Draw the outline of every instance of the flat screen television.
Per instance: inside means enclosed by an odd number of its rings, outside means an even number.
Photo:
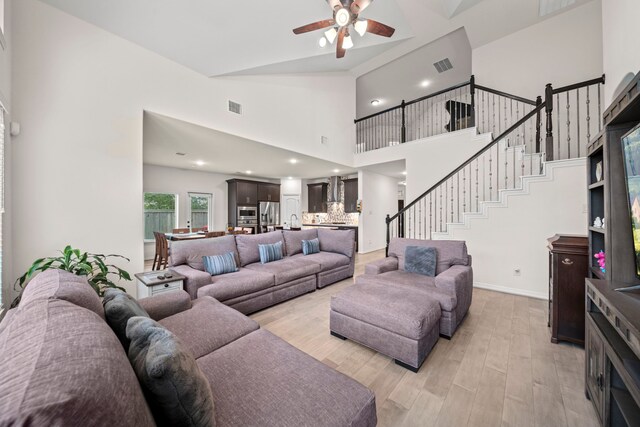
[[[636,265],[636,276],[640,279],[640,123],[621,138],[623,159],[625,175],[625,179],[628,198],[628,203],[631,221],[631,228],[633,235],[633,241]]]

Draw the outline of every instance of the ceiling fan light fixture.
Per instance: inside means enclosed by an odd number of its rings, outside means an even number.
[[[341,27],[348,25],[351,19],[351,15],[349,11],[345,8],[341,8],[339,9],[338,9],[335,15],[335,20],[337,24]]]
[[[368,20],[357,20],[354,24],[354,28],[356,31],[360,36],[364,36],[367,30],[368,24]]]
[[[332,29],[327,30],[324,34],[329,43],[333,43],[337,35],[337,30],[334,28],[330,28]]]
[[[324,36],[319,39],[318,43],[321,48],[324,48],[327,44],[327,40]]]
[[[344,50],[352,48],[354,45],[351,36],[348,34],[344,37],[342,46]]]

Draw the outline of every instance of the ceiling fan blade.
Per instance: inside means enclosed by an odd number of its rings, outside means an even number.
[[[324,20],[309,24],[293,29],[294,34],[300,34],[321,29],[335,25],[335,21],[332,19],[327,19],[329,20]]]
[[[345,29],[344,27],[339,30],[337,37],[337,41],[336,56],[338,58],[343,58],[345,55],[346,51],[347,50],[343,48],[343,42],[345,35]]]
[[[372,1],[373,0],[354,0],[350,7],[351,11],[355,14],[358,14],[362,12],[365,8],[369,6]]]
[[[336,7],[341,8],[343,7],[342,2],[339,0],[326,0],[333,11],[334,9],[335,11]]]
[[[395,33],[395,29],[391,27],[371,19],[368,19],[367,32],[386,37],[390,37]]]

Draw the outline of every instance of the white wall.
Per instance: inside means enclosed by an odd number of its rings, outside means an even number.
[[[638,52],[638,41],[640,37],[640,27],[637,20],[640,15],[640,2],[636,0],[602,0],[603,53],[604,71],[606,75],[607,83],[605,87],[605,107],[608,107],[615,96],[614,93],[623,81],[628,81],[625,77],[630,73],[634,75],[640,71],[640,56]],[[622,87],[626,86],[623,82]]]
[[[397,212],[397,207],[398,179],[374,173],[364,170],[358,170],[358,186],[359,196],[362,201],[363,210],[359,217],[359,223],[358,234],[359,243],[358,253],[365,253],[385,248],[386,246],[386,233],[385,218],[387,214],[392,214]]]
[[[468,224],[468,228],[453,228],[446,239],[465,240],[469,251],[473,258],[474,281],[477,286],[496,290],[547,299],[548,291],[548,258],[547,239],[557,234],[587,235],[587,215],[584,211],[587,201],[585,184],[586,162],[582,159],[547,163],[547,174],[554,177],[553,181],[541,179],[530,184],[528,193],[507,198],[507,206],[488,209],[486,218],[471,219]],[[521,276],[513,275],[516,268],[521,270]]]
[[[0,48],[0,102],[8,112],[5,118],[5,186],[5,212],[2,219],[2,241],[3,245],[2,262],[2,285],[0,289],[2,295],[1,302],[11,303],[13,283],[15,279],[13,274],[12,261],[13,257],[12,252],[13,245],[12,218],[12,138],[9,131],[9,124],[12,119],[13,110],[11,100],[12,96],[11,83],[12,33],[12,22],[11,18],[12,0],[4,0],[4,33],[5,45],[4,49]]]
[[[491,141],[489,134],[477,135],[475,128],[472,128],[405,143],[398,146],[389,147],[355,155],[355,166],[361,168],[367,166],[404,159],[407,173],[406,179],[405,202],[409,203],[465,161]],[[395,209],[391,213],[397,212],[397,204]],[[396,182],[396,190],[394,194],[397,194],[397,179]]]
[[[472,50],[472,69],[478,84],[509,93],[533,99],[540,95],[544,97],[544,87],[548,82],[557,87],[598,77],[603,73],[602,58],[602,38],[603,34],[600,0],[595,0],[584,5]],[[622,0],[630,4],[637,0]],[[620,0],[603,0],[612,3]]]
[[[13,18],[13,100],[13,118],[21,122],[23,131],[13,155],[14,177],[14,233],[21,236],[12,247],[14,270],[23,270],[37,257],[51,255],[68,243],[90,251],[118,253],[132,258],[126,268],[133,272],[143,270],[142,161],[143,110],[147,109],[193,123],[344,164],[351,162],[355,135],[355,83],[353,77],[340,73],[324,75],[235,77],[210,79],[36,0],[21,0],[14,3]],[[228,98],[243,103],[244,114],[238,117],[225,112]],[[321,134],[329,138],[328,144],[320,145]],[[132,283],[127,290],[134,292]]]

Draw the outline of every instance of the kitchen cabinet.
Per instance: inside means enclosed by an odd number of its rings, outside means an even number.
[[[344,186],[344,211],[347,213],[357,213],[358,191],[358,178],[348,179],[343,180]]]
[[[263,183],[259,183],[257,189],[257,197],[260,202],[264,201],[268,201],[279,202],[280,200],[280,185],[278,184]]]
[[[315,183],[313,184],[307,184],[308,188],[308,213],[327,213],[327,197],[328,183]]]
[[[236,206],[253,206],[258,204],[258,183],[254,181],[247,181],[235,179],[227,180],[229,193],[229,201],[233,201]]]

